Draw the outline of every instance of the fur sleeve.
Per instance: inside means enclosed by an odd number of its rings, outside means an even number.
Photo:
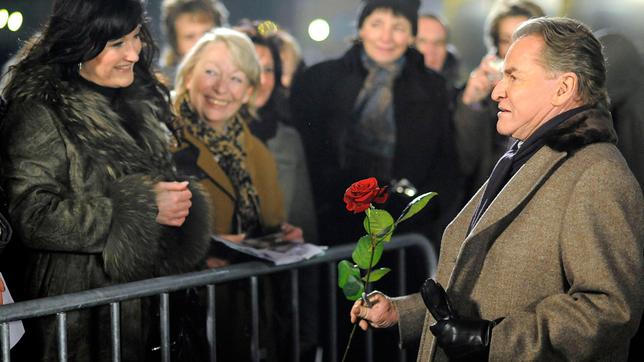
[[[192,193],[192,205],[189,211],[189,215],[184,223],[180,228],[172,227],[164,227],[164,231],[161,246],[161,257],[158,274],[163,275],[183,273],[193,271],[199,269],[204,262],[209,248],[211,229],[211,222],[210,205],[206,193],[197,181],[192,181],[188,187]]]
[[[163,226],[156,222],[156,216],[158,212],[156,205],[153,180],[147,176],[138,174],[123,177],[115,181],[108,189],[108,195],[112,202],[113,211],[110,229],[105,247],[102,253],[105,270],[110,277],[118,281],[129,281],[151,277],[155,276],[156,264],[161,254],[159,243],[162,233]]]

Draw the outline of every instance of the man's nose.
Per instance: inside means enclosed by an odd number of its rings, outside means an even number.
[[[500,99],[504,98],[506,94],[505,85],[505,77],[503,77],[496,85],[493,89],[491,94],[491,98],[495,101],[499,103]]]

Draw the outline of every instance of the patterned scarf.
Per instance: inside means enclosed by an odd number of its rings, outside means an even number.
[[[190,107],[187,101],[184,101],[180,108],[180,113],[183,124],[191,134],[203,142],[226,174],[235,188],[236,197],[235,201],[236,213],[238,219],[236,227],[238,232],[252,233],[261,227],[259,214],[260,206],[260,200],[249,173],[245,166],[246,153],[243,146],[244,142],[242,119],[237,115],[228,122],[223,132],[216,131],[208,126]]]
[[[384,67],[376,63],[363,51],[361,55],[361,60],[368,73],[362,88],[357,97],[353,112],[355,123],[350,127],[347,147],[354,150],[372,157],[373,172],[379,174],[380,178],[389,179],[392,167],[396,143],[396,129],[393,105],[393,85],[396,78],[401,72],[405,62],[404,56],[393,64]],[[362,161],[366,161],[365,157],[361,157]]]

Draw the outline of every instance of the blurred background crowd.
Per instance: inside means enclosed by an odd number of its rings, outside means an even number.
[[[309,65],[326,59],[340,55],[346,47],[347,39],[355,35],[356,10],[360,4],[360,0],[330,0],[322,2],[311,0],[239,0],[223,2],[228,10],[230,24],[235,24],[243,18],[272,20],[291,33],[301,46],[303,57]],[[599,0],[535,0],[548,15],[566,15],[580,20],[595,29],[610,27],[622,33],[634,42],[641,52],[644,47],[644,29],[638,16],[644,12],[644,2],[640,0],[619,0],[610,2]],[[486,50],[481,40],[483,24],[488,13],[494,4],[494,0],[422,0],[420,12],[426,11],[438,14],[448,22],[451,30],[450,41],[460,53],[465,68],[471,69],[477,64]],[[0,29],[0,61],[4,62],[19,47],[19,41],[28,38],[47,19],[51,6],[51,0],[1,0],[0,9],[7,9],[9,15],[17,10],[22,13],[22,25],[16,32],[8,30],[6,26]],[[163,41],[161,18],[161,0],[147,0],[147,11],[152,20],[150,28],[156,41]],[[309,26],[314,19],[325,19],[330,28],[328,37],[320,42],[313,40],[308,33]]]

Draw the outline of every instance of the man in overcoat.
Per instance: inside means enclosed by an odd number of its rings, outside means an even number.
[[[587,360],[600,361],[627,360],[629,341],[636,331],[643,309],[643,278],[644,202],[640,187],[617,148],[605,87],[605,64],[600,44],[585,25],[567,18],[537,18],[526,23],[515,32],[512,45],[505,59],[504,76],[491,95],[499,107],[497,131],[518,140],[499,161],[488,180],[447,228],[443,236],[436,281],[428,279],[418,294],[392,299],[376,291],[370,295],[371,309],[358,300],[351,311],[351,319],[363,328],[399,326],[402,347],[420,337],[419,361],[471,360],[520,361]]]

